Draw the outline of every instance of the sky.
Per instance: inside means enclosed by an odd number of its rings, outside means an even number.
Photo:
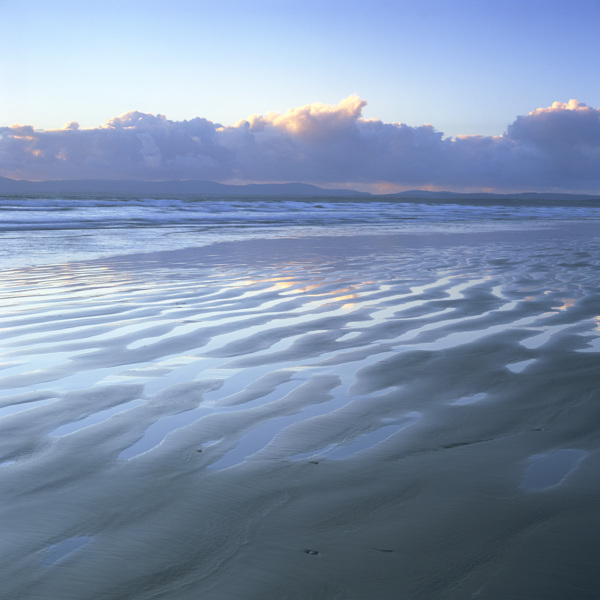
[[[600,192],[600,83],[597,46],[600,0],[373,0],[369,2],[350,0],[0,0],[0,176],[27,179],[137,178],[142,179],[208,179],[226,182],[297,181],[372,191],[423,189]]]

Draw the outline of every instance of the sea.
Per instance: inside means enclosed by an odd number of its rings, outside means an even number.
[[[390,197],[180,197],[4,196],[0,205],[0,600],[36,600],[423,599],[600,599],[600,435],[600,206],[537,201],[409,200]]]
[[[548,206],[537,203],[512,205],[508,202],[479,204],[414,201],[408,202],[396,199],[358,198],[204,198],[183,195],[165,198],[80,196],[76,197],[2,197],[0,203],[0,265],[5,269],[73,261],[149,250],[169,250],[209,245],[219,242],[253,239],[323,236],[352,236],[365,233],[377,235],[400,233],[457,232],[471,230],[481,231],[546,227],[561,221],[597,221],[600,217],[600,206]]]

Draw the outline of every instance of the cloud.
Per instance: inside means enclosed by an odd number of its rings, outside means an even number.
[[[501,137],[463,136],[449,139],[431,125],[413,126],[362,118],[361,112],[366,103],[357,96],[350,96],[336,105],[316,103],[292,109],[283,114],[254,115],[231,126],[224,126],[199,117],[183,121],[170,121],[163,115],[154,115],[133,111],[112,119],[98,128],[82,130],[76,122],[68,123],[63,129],[44,131],[25,124],[0,128],[0,175],[13,178],[36,179],[132,178],[149,180],[172,179],[204,179],[220,181],[294,181],[336,185],[351,184],[376,187],[395,186],[422,188],[468,189],[593,191],[600,189],[600,111],[574,100],[559,102],[517,117]]]
[[[548,108],[540,108],[531,112],[526,116],[520,116],[508,127],[507,134],[509,140],[521,151],[521,155],[535,172],[536,176],[550,185],[560,187],[569,183],[583,188],[598,189],[600,181],[600,109],[593,109],[573,99],[567,103],[555,102]]]

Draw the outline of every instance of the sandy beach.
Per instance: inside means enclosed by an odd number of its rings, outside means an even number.
[[[18,600],[440,599],[593,599],[600,591],[599,437],[600,401],[600,233],[595,222],[556,222],[552,227],[375,235],[295,237],[218,243],[196,248],[142,252],[4,270],[0,276],[0,459],[2,599]]]

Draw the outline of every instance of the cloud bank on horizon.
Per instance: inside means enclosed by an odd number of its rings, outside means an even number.
[[[303,182],[326,186],[345,186],[384,192],[415,188],[466,191],[566,191],[596,193],[600,190],[600,111],[577,101],[559,102],[515,118],[502,136],[468,136],[446,137],[429,124],[416,127],[362,118],[361,113],[366,101],[351,95],[335,106],[316,103],[289,110],[284,114],[254,115],[229,127],[199,117],[182,121],[172,121],[163,116],[132,111],[114,118],[98,128],[82,129],[73,121],[60,130],[37,130],[31,125],[0,126],[0,175],[16,179],[44,180],[71,179],[202,179],[230,183],[263,182]]]

